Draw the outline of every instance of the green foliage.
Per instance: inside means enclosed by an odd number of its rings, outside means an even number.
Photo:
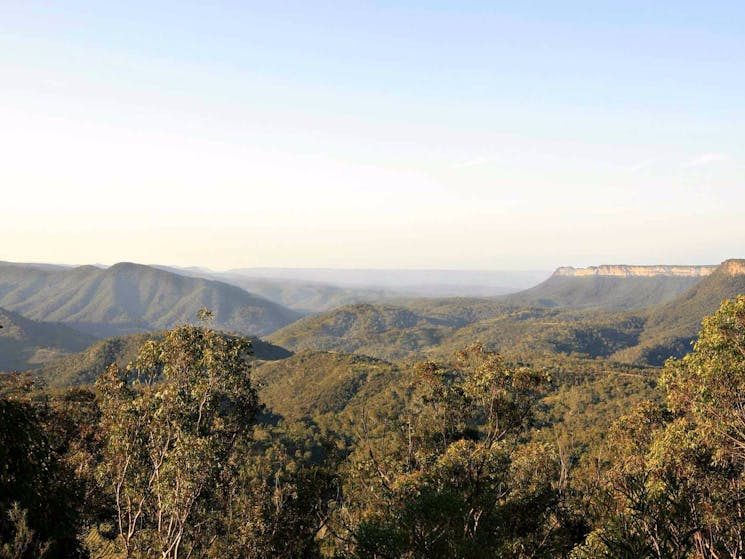
[[[48,545],[40,544],[36,540],[36,533],[29,527],[27,517],[27,511],[21,508],[17,502],[11,505],[7,518],[10,522],[10,534],[11,540],[6,543],[0,542],[0,559],[21,559],[28,556],[29,553],[34,553],[36,557],[41,558],[47,555],[48,549]]]
[[[246,357],[249,347],[243,339],[222,336],[206,328],[182,327],[166,333],[162,340],[148,342],[142,348],[136,361],[123,371],[114,364],[96,383],[101,393],[101,424],[106,440],[100,474],[102,483],[107,484],[115,502],[119,541],[126,556],[159,556],[165,558],[204,552],[213,540],[214,525],[213,508],[230,489],[230,468],[236,442],[247,435],[258,408],[258,401],[250,379]]]
[[[607,436],[612,424],[637,405],[648,400],[661,400],[662,396],[656,388],[655,374],[643,371],[630,371],[606,366],[594,375],[580,364],[577,369],[584,372],[552,372],[553,385],[540,400],[536,406],[536,429],[532,437],[537,440],[557,444],[567,453],[567,460],[576,463],[584,456],[600,451],[607,442]]]
[[[637,314],[620,314],[596,313],[540,308],[517,308],[476,300],[432,300],[415,303],[407,303],[407,307],[375,305],[357,305],[302,319],[272,334],[269,338],[273,342],[296,351],[307,349],[329,350],[360,353],[387,360],[413,359],[427,357],[444,357],[476,339],[516,360],[535,361],[536,356],[550,356],[559,353],[588,357],[609,357],[621,349],[636,345],[644,326],[644,317]]]
[[[319,542],[329,513],[338,493],[337,463],[334,456],[318,457],[319,444],[299,434],[272,427],[257,433],[257,439],[237,452],[244,462],[237,468],[234,486],[221,526],[222,537],[216,539],[209,555],[216,558],[229,557],[242,557],[250,559],[303,557],[309,559],[321,557]],[[319,446],[326,446],[327,442],[322,441]]]
[[[662,379],[667,398],[666,408],[650,403],[640,405],[616,425],[609,440],[616,455],[604,477],[606,484],[595,496],[598,527],[583,548],[577,549],[577,558],[594,554],[601,557],[709,558],[742,556],[745,525],[741,507],[745,494],[745,441],[743,428],[742,392],[745,387],[745,296],[732,301],[725,301],[715,315],[706,319],[693,353],[678,361],[670,360],[666,365]]]
[[[260,395],[264,403],[274,412],[290,420],[313,418],[326,414],[339,415],[349,408],[358,410],[399,380],[401,376],[398,367],[388,362],[364,356],[334,352],[318,352],[304,351],[286,359],[261,363],[255,370],[255,375],[260,387]]]
[[[360,304],[333,310],[328,313],[306,317],[272,334],[268,339],[272,342],[295,351],[306,349],[329,350],[360,353],[384,359],[398,359],[413,355],[420,349],[436,344],[453,329],[431,317],[426,316],[401,307],[382,305]]]
[[[734,460],[745,463],[745,411],[742,404],[742,395],[745,391],[745,295],[736,299],[725,301],[717,313],[705,319],[702,330],[692,352],[679,361],[669,361],[662,379],[667,392],[670,409],[679,413],[690,414],[699,427],[704,430],[704,435],[720,447],[721,460]]]
[[[744,556],[745,448],[745,296],[726,302],[705,323],[691,355],[667,362],[657,391],[657,370],[615,362],[642,349],[657,360],[672,346],[650,346],[650,333],[675,340],[678,330],[658,331],[654,316],[691,317],[714,292],[737,285],[737,277],[725,269],[708,285],[701,281],[681,310],[615,312],[508,306],[503,302],[473,299],[401,300],[392,305],[356,305],[299,321],[273,336],[294,348],[319,346],[401,358],[430,357],[418,366],[336,351],[303,350],[293,355],[280,347],[253,339],[259,360],[249,368],[249,339],[189,325],[151,335],[108,339],[41,369],[49,386],[40,392],[24,377],[6,376],[0,390],[0,557],[97,557],[103,559],[174,557],[320,558],[451,557],[554,558],[731,558]],[[473,339],[483,340],[445,361],[441,356]],[[88,382],[103,372],[95,387],[61,388],[64,384]],[[11,281],[0,276],[0,296],[8,296]],[[119,266],[115,274],[139,273],[137,267]],[[39,270],[41,286],[54,271]]]
[[[355,305],[308,317],[283,328],[272,335],[271,340],[292,350],[311,349],[355,352],[389,360],[443,357],[475,339],[515,360],[531,361],[558,353],[647,365],[660,366],[670,356],[681,356],[688,352],[702,318],[716,309],[721,300],[745,291],[745,275],[739,272],[740,261],[727,261],[707,278],[588,278],[554,277],[532,290],[494,300],[450,299],[398,300],[395,305]]]
[[[336,516],[335,531],[342,532],[343,552],[355,557],[552,557],[570,543],[560,504],[559,460],[547,445],[515,446],[530,423],[537,389],[546,377],[526,368],[508,368],[499,356],[476,345],[457,354],[457,363],[447,366],[425,361],[415,369],[409,403],[401,417],[383,419],[383,428],[373,432],[363,420],[361,443],[348,467],[345,486],[346,500]]]
[[[60,454],[60,447],[54,430],[60,418],[45,401],[35,402],[31,397],[31,382],[22,377],[6,376],[2,380],[0,399],[0,554],[19,559],[29,559],[42,556],[53,558],[71,558],[83,556],[76,537],[82,525],[82,512],[77,506],[83,495],[76,481],[73,470]]]
[[[635,314],[611,314],[603,312],[575,311],[535,308],[512,309],[496,317],[471,324],[457,330],[443,346],[452,349],[476,338],[489,347],[498,349],[506,356],[514,360],[537,363],[561,354],[584,358],[608,358],[621,348],[635,345],[644,324],[643,318]]]
[[[140,348],[147,340],[158,337],[157,332],[147,334],[136,334],[105,339],[94,343],[80,352],[65,356],[45,364],[36,371],[35,375],[49,387],[57,388],[91,383],[106,370],[109,365],[116,364],[123,368],[128,363],[136,358]]]

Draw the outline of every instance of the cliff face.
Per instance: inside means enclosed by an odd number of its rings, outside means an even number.
[[[560,267],[554,272],[554,276],[575,277],[602,276],[607,277],[653,277],[657,276],[680,277],[702,277],[710,275],[718,266],[670,266],[666,265],[650,266],[605,265],[584,268]],[[735,263],[743,270],[739,273],[745,273],[745,261],[726,261]]]
[[[732,260],[727,260],[721,264],[720,268],[726,275],[732,276],[745,275],[745,260],[739,259],[730,259]]]

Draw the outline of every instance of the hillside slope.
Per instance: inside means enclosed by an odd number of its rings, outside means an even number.
[[[561,355],[583,358],[610,358],[616,351],[637,345],[645,323],[644,314],[628,312],[624,313],[604,311],[569,310],[536,307],[515,309],[496,317],[475,322],[458,329],[449,336],[437,350],[437,354],[446,355],[477,340],[491,350],[498,351],[510,359],[535,363],[550,361],[556,356]]]
[[[385,391],[392,383],[400,379],[399,367],[385,361],[369,357],[338,352],[303,351],[286,359],[262,363],[256,367],[254,374],[260,389],[260,397],[273,412],[291,420],[330,413],[337,414],[344,410],[369,404],[371,399]]]
[[[69,353],[79,351],[94,341],[92,337],[79,332],[61,324],[47,323],[31,320],[15,313],[0,308],[0,367],[0,371],[4,372],[24,370],[35,367]]]
[[[205,307],[214,311],[216,328],[252,335],[262,335],[275,330],[299,318],[301,314],[231,285],[216,281],[179,275],[151,267],[128,263],[120,263],[105,269],[87,266],[66,270],[51,270],[13,265],[0,265],[0,305],[37,320],[62,322],[78,330],[99,337],[105,337],[168,328],[195,320],[197,311]]]
[[[447,324],[402,307],[385,305],[360,304],[347,306],[317,315],[311,315],[275,332],[267,338],[271,342],[294,351],[309,349],[329,351],[330,350],[357,353],[390,359],[399,359],[404,358],[426,347],[437,345],[444,336],[452,330]]]
[[[616,357],[625,361],[661,365],[669,356],[679,357],[691,350],[691,343],[696,337],[700,329],[702,319],[716,311],[723,300],[733,298],[740,294],[745,294],[745,260],[732,259],[724,262],[710,275],[694,285],[687,291],[672,301],[649,310],[645,326],[639,338],[639,344],[635,347],[619,352]]]
[[[447,299],[414,299],[398,300],[393,304],[365,304],[351,305],[320,314],[308,316],[273,333],[267,339],[283,347],[296,351],[307,349],[353,352],[390,360],[421,356],[430,349],[439,345],[457,329],[479,320],[496,316],[504,312],[506,307],[502,303],[481,299],[461,298]]]
[[[640,266],[603,266],[603,267],[583,269],[560,268],[547,280],[535,287],[506,297],[502,300],[515,305],[535,305],[579,309],[589,309],[626,310],[639,309],[670,301],[696,284],[711,271],[711,267],[704,266],[688,267],[670,266],[662,267]]]

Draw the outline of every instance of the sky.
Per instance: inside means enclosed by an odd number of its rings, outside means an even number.
[[[710,263],[745,255],[745,3],[740,1],[580,2],[421,1],[103,2],[0,1],[0,260],[81,264],[129,261],[227,269],[246,267],[301,267],[518,270],[601,264]]]

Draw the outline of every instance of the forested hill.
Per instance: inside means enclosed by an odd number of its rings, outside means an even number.
[[[139,349],[149,340],[162,340],[163,332],[148,332],[115,337],[99,340],[82,350],[58,358],[43,364],[34,374],[44,385],[55,388],[93,383],[99,375],[105,372],[108,366],[115,363],[123,368],[136,359]],[[292,353],[285,349],[257,338],[250,338],[254,358],[259,361],[268,361],[290,357]]]
[[[302,314],[247,292],[241,288],[212,280],[184,276],[151,267],[129,263],[120,263],[105,269],[89,266],[67,269],[46,269],[33,265],[0,264],[0,306],[14,311],[36,320],[62,322],[80,331],[99,337],[105,337],[161,329],[194,321],[198,310],[205,307],[213,310],[216,328],[251,335],[265,335],[299,318]]]
[[[359,415],[364,406],[385,406],[393,403],[377,401],[392,384],[401,382],[401,372],[396,365],[386,361],[364,356],[339,352],[303,351],[286,359],[262,362],[255,368],[254,377],[260,387],[260,397],[272,411],[286,418],[295,419],[326,414],[338,414],[346,410]]]
[[[59,357],[68,353],[79,351],[95,340],[91,337],[61,324],[47,323],[27,319],[16,313],[0,309],[0,372],[4,372],[27,369],[29,365],[37,365]]]
[[[400,359],[420,350],[437,344],[452,328],[441,321],[403,307],[386,305],[359,304],[347,306],[321,314],[306,317],[284,328],[269,336],[271,342],[295,351],[306,349],[331,350],[359,353],[393,359]]]
[[[670,301],[690,288],[713,271],[715,267],[705,266],[622,266],[603,266],[580,269],[568,267],[560,268],[547,280],[532,288],[503,298],[505,302],[522,306],[528,304],[562,308],[624,310],[638,309]]]
[[[393,304],[365,304],[349,305],[324,313],[306,317],[279,330],[268,337],[271,342],[294,351],[306,349],[331,350],[359,353],[385,359],[398,359],[421,356],[442,343],[456,330],[476,321],[499,315],[507,310],[503,304],[484,299],[464,298],[446,299],[416,299],[398,300]]]

